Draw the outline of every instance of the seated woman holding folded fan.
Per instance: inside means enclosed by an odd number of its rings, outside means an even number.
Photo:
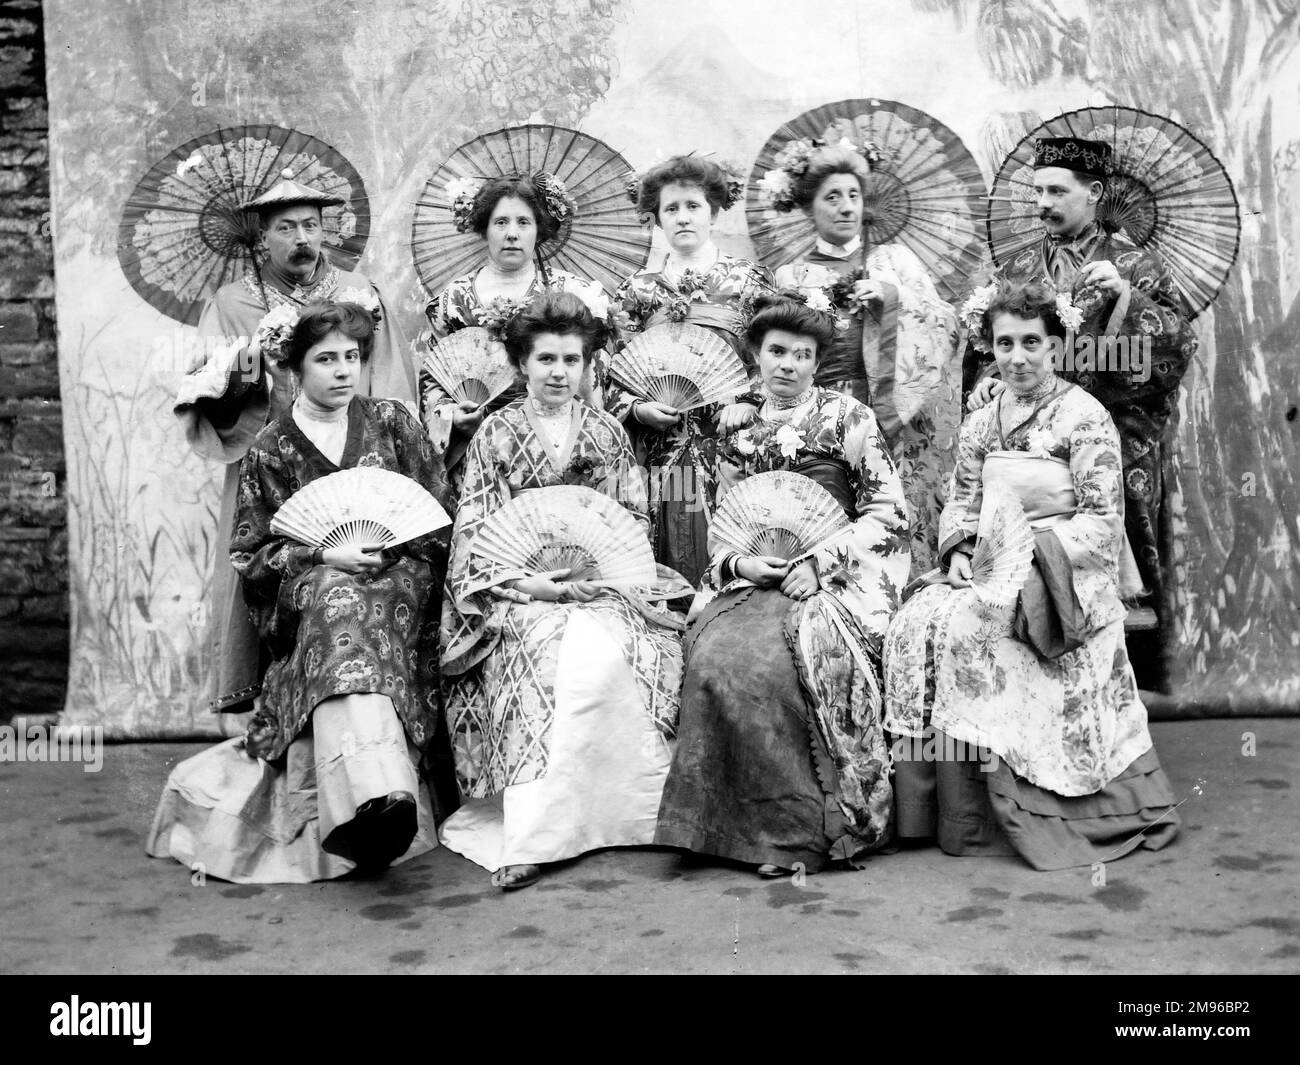
[[[1140,846],[1159,850],[1178,831],[1173,794],[1156,755],[1125,646],[1121,588],[1133,563],[1125,558],[1120,441],[1108,412],[1084,390],[1057,378],[1051,362],[1077,309],[1044,284],[1003,285],[963,310],[975,338],[993,352],[1007,388],[1000,398],[969,416],[961,427],[958,462],[940,526],[940,571],[897,612],[885,643],[886,726],[895,737],[895,781],[898,835],[902,840],[935,838],[945,852],[957,855],[1018,853],[1037,869],[1058,869],[1117,858]]]
[[[523,383],[517,380],[485,401],[449,392],[445,374],[430,374],[428,365],[440,359],[439,342],[464,329],[483,328],[491,336],[482,338],[501,368],[507,363],[499,341],[506,322],[536,296],[547,291],[569,291],[580,297],[598,319],[608,319],[613,305],[603,288],[574,274],[546,266],[540,249],[558,238],[566,221],[571,221],[577,206],[560,181],[547,173],[496,177],[481,183],[460,182],[449,188],[457,230],[476,233],[483,241],[486,262],[471,272],[452,281],[425,309],[431,328],[431,349],[420,377],[421,415],[438,454],[443,457],[454,489],[459,490],[464,456],[470,440],[485,416],[524,395]],[[602,397],[603,370],[598,357],[583,380],[581,392],[585,398]]]
[[[955,457],[955,440],[960,418],[960,369],[953,312],[917,256],[899,242],[866,245],[869,175],[884,160],[872,143],[859,146],[846,140],[832,146],[792,140],[778,158],[782,164],[766,174],[760,185],[769,203],[779,212],[802,210],[816,231],[816,244],[805,257],[777,268],[774,283],[783,290],[797,289],[833,306],[842,327],[820,361],[816,379],[818,386],[846,393],[872,407],[902,479],[912,518],[910,532],[914,576],[933,567],[939,511]]]
[[[730,208],[740,197],[744,185],[716,162],[694,156],[676,156],[652,168],[637,182],[634,199],[643,214],[654,218],[669,244],[668,255],[659,269],[643,268],[622,283],[615,297],[629,318],[628,333],[636,333],[664,323],[685,322],[708,330],[727,343],[743,359],[752,387],[757,388],[757,373],[741,336],[755,297],[771,291],[770,274],[755,262],[722,254],[710,234],[721,212]],[[737,428],[752,417],[758,395],[748,391],[735,402],[698,407],[687,412],[625,391],[611,394],[608,408],[624,423],[649,471],[652,538],[658,560],[697,584],[707,567],[707,526],[716,490],[715,455],[718,432]]]
[[[576,295],[554,292],[539,297],[506,325],[505,350],[526,381],[526,396],[484,419],[469,448],[455,529],[441,637],[448,719],[463,804],[442,826],[442,843],[493,872],[492,883],[509,891],[536,881],[543,866],[599,847],[650,844],[676,726],[681,670],[681,619],[663,608],[661,600],[690,592],[682,578],[656,565],[649,547],[644,489],[625,434],[613,416],[578,399],[579,384],[606,332]],[[609,534],[594,536],[592,518]],[[631,558],[632,572],[613,564]]]
[[[809,872],[874,851],[888,841],[891,815],[889,760],[881,723],[880,644],[908,573],[907,523],[901,485],[871,410],[850,396],[813,385],[820,356],[834,340],[832,319],[795,300],[764,298],[746,332],[763,379],[763,402],[752,424],[724,440],[719,449],[719,500],[709,538],[713,551],[705,585],[718,592],[688,631],[678,744],[662,803],[656,842],[755,865],[761,875],[776,875],[800,865]]]
[[[402,402],[357,396],[357,381],[370,350],[374,324],[369,312],[352,303],[323,303],[305,307],[286,343],[282,364],[293,376],[299,394],[286,411],[259,432],[243,462],[230,553],[265,651],[263,698],[246,734],[184,761],[172,772],[156,815],[147,850],[235,882],[304,882],[336,877],[354,870],[370,874],[435,847],[429,792],[416,768],[423,754],[436,761],[441,723],[436,657],[437,589],[446,564],[449,517],[437,502],[446,500],[444,473],[423,429]],[[369,523],[360,543],[332,524],[335,514]],[[349,482],[341,492],[328,491],[334,477]]]

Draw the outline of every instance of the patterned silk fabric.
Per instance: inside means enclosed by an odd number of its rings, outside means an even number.
[[[837,308],[837,313],[848,318],[848,326],[819,360],[816,384],[851,394],[867,403],[876,415],[901,477],[911,516],[910,531],[913,576],[918,576],[935,566],[938,522],[955,459],[957,431],[961,420],[960,371],[954,311],[938,294],[933,281],[913,252],[895,243],[874,246],[864,260],[861,251],[844,260],[813,250],[805,260],[783,266],[776,273],[776,286],[781,289],[805,286],[811,271],[825,270],[838,279],[864,268],[865,277],[892,287],[898,302],[896,345],[893,360],[883,360],[880,306],[875,300],[866,311]]]
[[[273,659],[263,680],[264,701],[253,724],[255,734],[269,739],[268,759],[278,758],[307,723],[313,709],[324,697],[369,691],[390,696],[412,742],[421,748],[432,737],[439,710],[436,646],[436,609],[431,602],[446,561],[446,529],[399,546],[400,560],[375,575],[354,575],[323,565],[311,565],[312,548],[270,531],[274,512],[303,485],[344,468],[377,467],[405,474],[449,505],[443,470],[420,425],[401,402],[355,398],[349,407],[347,443],[338,466],[326,459],[286,412],[260,433],[242,464],[230,559],[240,578],[253,620]]]
[[[1044,463],[1068,463],[1075,495],[1074,514],[1049,526],[1069,560],[1074,591],[1086,618],[1084,646],[1048,660],[1011,635],[1014,608],[983,607],[972,589],[939,584],[923,588],[902,607],[890,627],[885,646],[886,726],[894,734],[919,737],[928,723],[957,740],[988,747],[1029,782],[1062,796],[1090,795],[1101,789],[1151,747],[1146,718],[1124,644],[1124,611],[1117,588],[1123,531],[1123,506],[1118,433],[1102,405],[1080,388],[1070,387],[1040,409],[1025,425],[1015,427],[1030,412],[1004,414],[1005,450],[1032,455]],[[972,414],[962,426],[957,467],[941,527],[944,551],[976,535],[982,499],[986,456],[1004,449],[998,434],[1000,399]],[[1036,510],[1037,499],[1021,499],[1027,511]]]
[[[612,416],[575,401],[570,448],[556,459],[521,400],[486,418],[469,449],[455,530],[441,636],[443,670],[447,685],[447,712],[458,778],[463,794],[477,799],[544,776],[548,765],[560,644],[570,615],[578,610],[593,618],[616,640],[635,680],[646,712],[665,739],[675,735],[681,680],[680,620],[634,596],[606,590],[589,603],[535,601],[515,604],[490,592],[507,571],[470,551],[474,536],[485,519],[521,492],[568,484],[612,492],[645,524],[645,494],[625,434]]]
[[[706,527],[713,511],[716,482],[717,415],[721,407],[715,404],[692,410],[676,425],[660,432],[639,424],[630,411],[637,398],[619,391],[607,401],[610,411],[623,422],[635,444],[637,456],[649,470],[649,499],[652,541],[657,560],[679,571],[689,581],[697,584],[707,565]],[[742,336],[754,299],[771,289],[770,276],[764,268],[750,261],[722,255],[710,270],[684,275],[680,289],[661,271],[642,270],[622,283],[615,297],[630,321],[626,331],[634,333],[664,322],[683,320],[708,328],[728,343],[742,359],[756,389],[759,378]]]
[[[835,795],[855,838],[879,844],[887,838],[891,801],[886,744],[881,725],[881,695],[878,681],[882,640],[910,571],[903,489],[871,411],[850,397],[816,387],[808,400],[793,409],[777,410],[765,405],[752,425],[726,439],[719,454],[720,499],[731,485],[755,473],[791,469],[810,460],[829,460],[847,465],[852,496],[852,529],[817,551],[814,557],[823,590],[790,608],[798,613],[795,664],[813,705],[813,717],[836,764]],[[717,558],[709,571],[708,584],[717,587],[723,558]],[[745,586],[745,580],[733,581],[723,591]]]

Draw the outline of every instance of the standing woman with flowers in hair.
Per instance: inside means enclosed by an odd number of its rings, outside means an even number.
[[[419,423],[403,402],[359,396],[357,386],[371,351],[375,326],[371,312],[350,302],[312,304],[306,307],[287,338],[281,365],[292,374],[296,399],[257,434],[242,461],[230,554],[263,651],[262,701],[245,734],[180,763],[169,777],[147,846],[149,854],[202,865],[208,874],[236,882],[302,882],[334,878],[351,871],[374,872],[433,848],[433,812],[416,767],[424,754],[432,764],[447,743],[441,720],[436,650],[438,586],[446,565],[448,532],[442,530],[381,551],[363,546],[312,548],[272,530],[272,521],[280,507],[305,485],[341,470],[362,467],[383,468],[409,477],[447,505],[443,469]]]
[[[754,299],[771,289],[770,274],[755,262],[722,254],[710,236],[719,214],[737,202],[744,187],[738,178],[713,161],[691,155],[674,157],[652,168],[636,181],[634,200],[645,216],[654,217],[670,248],[660,269],[644,268],[622,283],[615,297],[629,318],[628,333],[667,322],[690,322],[715,332],[741,356],[756,388],[759,377],[742,339]],[[697,585],[707,567],[707,527],[715,492],[715,455],[718,437],[748,423],[759,400],[756,392],[722,408],[712,405],[681,414],[659,403],[641,401],[624,392],[612,397],[608,406],[625,424],[649,470],[652,535],[657,559]]]
[[[437,341],[465,327],[483,326],[499,340],[509,319],[544,291],[566,291],[579,296],[597,319],[609,321],[613,305],[602,286],[561,270],[547,269],[538,255],[539,247],[555,237],[572,217],[576,206],[560,181],[545,172],[528,175],[496,177],[477,186],[471,182],[458,182],[448,189],[458,230],[475,232],[483,239],[486,260],[481,267],[452,281],[425,309],[431,328],[430,344],[436,359]],[[522,381],[486,406],[454,402],[428,374],[422,371],[420,385],[422,418],[437,452],[443,458],[454,489],[459,490],[466,448],[484,417],[523,395]],[[582,383],[582,396],[601,402],[605,366],[599,355]]]
[[[955,317],[918,258],[900,243],[865,245],[867,176],[883,160],[875,145],[857,146],[847,140],[828,146],[800,139],[789,143],[779,157],[781,165],[765,174],[761,184],[767,201],[778,211],[803,210],[814,226],[817,244],[805,258],[779,267],[774,278],[778,289],[800,292],[815,307],[831,310],[839,316],[840,332],[818,365],[817,385],[848,394],[872,407],[901,476],[911,512],[910,534],[914,576],[933,567],[939,515],[954,460],[957,428],[960,421],[960,366],[956,349]]]
[[[756,865],[760,875],[775,876],[801,865],[809,872],[877,850],[889,840],[892,808],[888,753],[881,721],[880,650],[885,628],[897,606],[909,565],[902,488],[871,411],[850,396],[813,385],[822,352],[834,342],[832,318],[791,299],[761,299],[747,333],[763,379],[763,403],[752,423],[719,444],[720,504],[732,487],[752,475],[784,470],[811,478],[844,510],[850,526],[795,563],[719,548],[704,581],[717,592],[688,633],[677,750],[665,790],[656,842]]]

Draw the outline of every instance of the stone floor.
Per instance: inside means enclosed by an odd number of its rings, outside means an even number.
[[[376,881],[284,886],[195,885],[180,864],[145,857],[142,839],[169,767],[200,748],[192,744],[143,744],[106,747],[101,772],[58,763],[0,763],[0,881],[7,897],[0,929],[0,973],[155,972],[634,972],[1273,973],[1300,972],[1300,718],[1154,723],[1155,742],[1183,805],[1184,832],[1166,851],[1140,853],[1107,866],[1105,886],[1095,886],[1091,869],[1042,874],[1011,858],[953,859],[931,849],[878,857],[864,869],[768,883],[732,867],[688,866],[665,850],[605,851],[559,866],[535,887],[505,896],[489,886],[485,872],[444,849],[422,856]]]

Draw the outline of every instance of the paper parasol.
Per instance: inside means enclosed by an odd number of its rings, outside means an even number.
[[[128,197],[119,227],[118,260],[132,287],[157,310],[185,324],[196,324],[204,304],[219,287],[239,277],[251,261],[258,236],[256,216],[240,206],[265,191],[284,174],[319,191],[344,197],[346,204],[322,208],[324,247],[331,261],[344,269],[353,269],[365,249],[370,219],[367,195],[358,172],[338,151],[312,136],[278,126],[250,125],[215,130],[182,144],[153,165]]]
[[[1216,296],[1237,256],[1241,225],[1237,199],[1227,172],[1207,146],[1185,128],[1171,120],[1130,107],[1108,106],[1075,110],[1050,119],[1026,135],[1004,160],[996,176],[987,211],[987,238],[996,263],[1005,263],[1041,240],[1043,233],[1033,186],[1034,141],[1040,137],[1071,136],[1110,143],[1113,169],[1096,218],[1105,228],[1122,230],[1135,244],[1153,251],[1165,261],[1192,317],[1205,308]]]
[[[476,184],[495,177],[544,172],[559,180],[577,205],[572,218],[564,220],[557,236],[538,244],[537,255],[543,264],[567,270],[613,291],[626,277],[644,264],[651,240],[624,188],[634,171],[624,158],[606,144],[578,131],[552,125],[522,125],[490,132],[457,148],[430,177],[416,203],[412,228],[412,249],[415,268],[426,290],[435,297],[451,280],[475,270],[486,261],[486,243],[477,233],[457,231],[447,184],[469,182]]]
[[[885,160],[869,174],[865,198],[864,239],[869,247],[894,241],[910,249],[930,272],[944,300],[964,299],[971,278],[984,258],[979,221],[984,212],[987,189],[978,164],[955,132],[924,112],[899,102],[876,99],[852,99],[816,107],[783,124],[765,143],[753,167],[746,193],[746,220],[758,255],[771,270],[804,256],[814,248],[816,236],[811,220],[798,208],[782,214],[765,202],[758,181],[775,166],[778,154],[793,139],[814,139],[833,145],[846,138],[860,146],[867,140],[883,151]]]

